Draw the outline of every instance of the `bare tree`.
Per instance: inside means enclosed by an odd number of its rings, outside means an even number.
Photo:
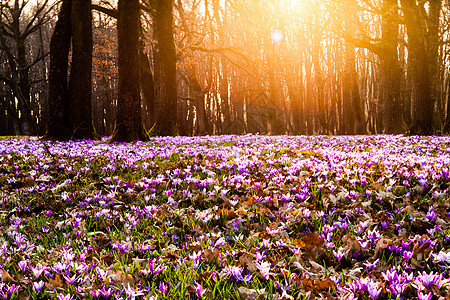
[[[49,20],[49,14],[52,8],[48,4],[48,0],[43,1],[37,5],[30,15],[25,14],[27,5],[31,10],[31,4],[25,0],[13,0],[0,3],[0,50],[3,54],[7,62],[7,71],[0,73],[0,80],[4,82],[11,90],[14,96],[17,100],[17,109],[5,100],[5,98],[1,98],[2,106],[5,106],[18,124],[18,134],[28,135],[37,134],[36,120],[33,116],[37,115],[36,111],[33,112],[32,107],[30,93],[32,85],[32,80],[30,77],[30,70],[47,55],[41,50],[32,58],[30,58],[27,46],[28,41],[32,34],[34,33]]]
[[[144,140],[148,139],[141,117],[140,77],[139,58],[139,38],[140,22],[139,18],[140,14],[139,0],[119,0],[118,5],[118,58],[119,82],[118,103],[116,121],[114,132],[110,140],[111,142],[122,141]]]

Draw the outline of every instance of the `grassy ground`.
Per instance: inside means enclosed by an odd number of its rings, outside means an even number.
[[[450,296],[449,281],[450,247],[450,213],[449,189],[450,137],[359,136],[353,137],[273,137],[248,135],[241,136],[153,138],[149,143],[108,144],[104,141],[44,142],[33,139],[1,138],[0,146],[0,299],[297,299],[352,299],[437,299]]]

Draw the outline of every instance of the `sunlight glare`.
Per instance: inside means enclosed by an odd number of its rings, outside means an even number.
[[[280,30],[276,30],[272,32],[271,37],[273,42],[275,43],[279,43],[283,40],[284,36],[282,32]]]

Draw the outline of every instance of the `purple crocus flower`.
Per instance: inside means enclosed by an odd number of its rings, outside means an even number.
[[[398,277],[397,270],[393,268],[392,269],[385,271],[387,272],[382,272],[382,275],[384,279],[388,281],[390,285],[395,285],[400,282],[399,275]]]
[[[368,262],[364,262],[363,265],[366,266],[367,271],[369,272],[373,271],[376,267],[377,262],[378,264],[379,259],[376,260],[372,263]]]
[[[369,294],[372,299],[376,299],[379,295],[380,294],[382,289],[381,290],[379,282],[373,282],[370,280],[367,285],[367,290]]]
[[[161,282],[159,284],[159,289],[165,294],[166,294],[170,291],[171,285],[170,281],[165,283]]]
[[[26,272],[26,271],[28,268],[28,263],[25,261],[21,261],[18,263],[18,267],[23,271],[21,272]]]
[[[42,280],[38,282],[33,282],[33,288],[36,292],[40,292],[42,289],[44,285],[44,283]]]
[[[11,295],[18,291],[19,287],[14,284],[13,284],[10,286],[6,285],[8,284],[3,284],[3,288],[0,288],[0,296],[5,299],[10,299]],[[0,282],[0,287],[2,287],[2,285]]]
[[[73,295],[69,294],[66,295],[60,294],[57,295],[57,300],[73,300]]]
[[[95,292],[91,292],[91,296],[92,295],[97,298],[102,297],[103,299],[107,299],[115,292],[110,288],[109,287],[106,291],[105,287],[101,288],[103,289],[97,290]]]
[[[167,268],[166,266],[162,267],[161,265],[155,267],[154,262],[155,264],[156,259],[152,259],[149,265],[150,267],[150,269],[152,273],[152,275],[156,275],[160,273],[166,269]]]
[[[421,300],[431,300],[433,296],[433,294],[431,292],[426,294],[424,294],[420,291],[418,291],[418,299]]]
[[[35,280],[36,278],[37,280],[42,273],[43,272],[48,268],[44,267],[36,267],[36,268],[32,266],[31,268],[34,276],[35,276]]]
[[[443,274],[441,273],[439,274],[431,272],[432,273],[428,274],[424,271],[423,272],[418,274],[418,275],[413,283],[419,290],[428,289],[432,289],[430,288],[434,285],[436,286],[440,289],[444,284],[447,284],[450,280],[448,279],[443,280]]]
[[[67,276],[63,274],[63,276],[62,274],[63,278],[67,281],[66,282],[70,284],[70,285],[74,285],[76,281],[77,281],[79,277],[76,276],[76,274],[71,277]]]
[[[195,287],[195,291],[197,295],[197,296],[200,300],[204,294],[207,291],[203,290],[201,285],[195,281],[194,280]]]
[[[431,206],[428,211],[426,215],[426,219],[431,222],[432,222],[436,219],[437,215],[438,214],[434,211],[433,210],[433,206]]]
[[[123,244],[118,243],[118,247],[121,253],[122,253],[126,254],[128,251],[127,252],[129,245],[127,244],[121,245]]]
[[[403,254],[403,256],[405,259],[407,261],[413,257],[413,252],[411,251],[404,251]]]
[[[243,269],[242,267],[232,266],[226,266],[224,269],[224,271],[232,276],[238,281],[242,281],[243,279],[242,273]]]

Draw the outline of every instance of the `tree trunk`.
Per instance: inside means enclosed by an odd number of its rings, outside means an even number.
[[[352,92],[354,88],[353,75],[352,73],[354,69],[354,54],[354,47],[352,47],[346,42],[345,49],[345,65],[343,77],[343,85],[342,83],[343,91],[343,126],[346,134],[352,135],[355,134],[355,116],[353,104],[353,94]]]
[[[69,88],[69,112],[70,131],[71,139],[94,138],[94,132],[92,114],[92,54],[92,23],[91,0],[72,0],[71,22],[72,26],[72,61],[70,73]]]
[[[223,129],[222,134],[229,134],[231,125],[231,110],[229,100],[230,102],[229,91],[229,84],[230,86],[228,75],[228,65],[227,61],[223,58],[221,58],[221,65],[222,71],[219,80],[219,89],[222,107],[221,108],[223,115],[223,122],[222,127]]]
[[[177,92],[176,69],[176,52],[173,34],[173,2],[166,0],[156,0],[156,12],[153,19],[154,33],[156,44],[155,63],[156,93],[157,111],[155,124],[151,133],[153,135],[169,136],[178,134],[177,117]]]
[[[314,73],[314,86],[315,86],[318,108],[319,133],[324,134],[326,133],[328,120],[327,119],[327,112],[325,106],[324,86],[325,82],[322,72],[322,69],[320,63],[320,58],[319,56],[321,51],[320,48],[320,42],[317,36],[314,37],[312,54]]]
[[[446,82],[447,87],[446,104],[446,118],[444,123],[443,132],[447,134],[450,133],[450,79],[448,76],[447,78],[447,84]]]
[[[432,90],[430,78],[430,74],[427,45],[425,39],[426,31],[424,21],[420,14],[420,12],[415,0],[401,0],[408,37],[408,55],[410,55],[412,88],[413,106],[413,116],[412,125],[410,129],[410,134],[415,134],[428,135],[433,134],[433,129],[432,124],[434,99],[432,95]]]
[[[435,118],[434,123],[436,128],[441,128],[442,120],[442,107],[441,92],[440,69],[442,62],[439,54],[440,40],[439,27],[441,8],[442,10],[442,0],[430,0],[429,3],[430,4],[429,13],[427,21],[428,34],[426,35],[427,41],[426,43],[428,47],[428,63],[430,72],[431,90],[432,102],[434,108],[434,103],[437,103],[438,113],[434,114]]]
[[[155,109],[155,92],[154,79],[153,74],[150,68],[150,65],[148,57],[143,51],[143,49],[139,49],[140,57],[140,83],[146,109],[145,110],[148,114],[148,119],[149,117],[148,123],[151,127],[154,123]]]
[[[405,132],[405,125],[403,117],[403,113],[401,93],[401,86],[402,70],[399,63],[397,50],[398,40],[399,21],[397,0],[383,0],[383,7],[382,30],[382,43],[380,56],[381,62],[382,93],[381,108],[384,116],[383,121],[384,121],[385,133],[396,134]]]
[[[48,121],[46,137],[52,139],[65,139],[69,137],[68,109],[68,105],[67,101],[68,97],[67,74],[68,64],[68,59],[71,37],[71,0],[64,0],[62,4],[51,40],[50,45],[50,65],[48,91],[48,113],[49,119]]]
[[[19,79],[19,88],[20,94],[18,98],[18,106],[20,110],[21,114],[20,119],[20,128],[21,134],[26,135],[38,134],[37,132],[34,132],[37,127],[32,115],[30,97],[30,92],[31,88],[29,72],[27,57],[26,43],[24,39],[20,36],[16,38],[16,43],[18,54]]]
[[[142,123],[141,110],[140,83],[139,50],[140,12],[139,4],[139,0],[119,0],[118,5],[118,54],[119,88],[118,92],[117,113],[114,132],[109,142],[129,142],[137,140],[147,140],[148,136]]]

